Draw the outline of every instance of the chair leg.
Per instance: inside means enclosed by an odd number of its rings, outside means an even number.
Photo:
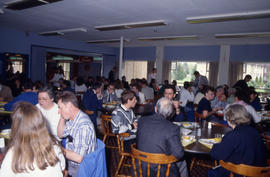
[[[106,144],[106,140],[107,136],[106,133],[103,138],[103,143]]]
[[[196,159],[194,158],[196,157],[193,157],[190,165],[190,173],[194,165]]]
[[[116,171],[114,177],[117,177],[120,170],[122,166],[124,158],[124,156],[121,156],[120,160],[118,164],[117,170]]]

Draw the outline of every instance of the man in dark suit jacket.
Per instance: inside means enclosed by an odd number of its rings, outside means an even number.
[[[184,156],[184,152],[183,148],[181,144],[180,133],[180,128],[176,125],[167,120],[173,112],[174,107],[172,102],[168,98],[162,97],[157,103],[155,110],[157,114],[139,119],[138,124],[137,135],[136,133],[137,148],[142,151],[150,153],[162,153],[167,155],[171,155],[175,156],[180,161],[175,164],[172,164],[170,171],[170,177],[179,177],[179,176],[183,177],[188,176],[186,165],[186,162],[181,158]],[[156,174],[157,166],[151,166],[151,170],[150,174]],[[161,176],[165,176],[165,172],[166,168],[161,168]],[[146,168],[145,163],[143,167],[146,174]]]
[[[89,115],[89,116],[91,120],[95,127],[96,129],[97,125],[96,120],[98,114],[97,111],[101,109],[102,109],[102,98],[101,87],[101,83],[97,82],[93,84],[92,89],[90,89],[86,92],[84,93],[83,97],[83,101],[82,101],[84,109],[87,110],[92,111],[95,113],[91,115]]]

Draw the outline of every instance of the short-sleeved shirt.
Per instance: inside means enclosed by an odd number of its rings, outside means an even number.
[[[96,150],[96,137],[95,130],[93,124],[89,118],[84,112],[80,111],[79,111],[75,119],[67,121],[66,124],[65,128],[63,132],[63,137],[67,137],[69,134],[72,138],[72,143],[71,140],[66,139],[66,149],[73,151],[82,156],[84,156]],[[77,163],[72,161],[72,164],[76,165],[80,165]]]
[[[202,98],[198,105],[197,109],[197,113],[202,114],[203,112],[203,111],[207,110],[205,111],[211,112],[212,110],[210,101],[208,101],[205,97],[203,98]]]

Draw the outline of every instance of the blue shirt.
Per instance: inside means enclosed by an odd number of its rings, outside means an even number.
[[[18,102],[25,101],[23,102],[28,102],[34,105],[36,105],[38,102],[38,97],[36,93],[34,92],[25,92],[21,94],[12,100],[13,101],[8,102],[5,106],[4,104],[4,109],[7,111],[12,111],[14,108],[14,104]]]
[[[97,111],[101,109],[102,109],[102,99],[98,99],[97,96],[92,89],[89,89],[88,91],[84,93],[83,98],[83,105],[84,109],[92,111],[94,111],[94,114],[90,116],[96,118],[97,116]]]

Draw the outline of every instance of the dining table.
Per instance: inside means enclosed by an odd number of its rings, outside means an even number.
[[[182,144],[185,152],[195,154],[210,154],[211,148],[210,146],[207,146],[207,144],[202,144],[203,140],[214,140],[217,138],[216,136],[221,139],[225,134],[232,130],[230,127],[218,123],[212,122],[202,121],[201,123],[193,122],[182,122],[175,123],[180,126],[180,131]],[[187,136],[191,138],[187,141],[186,141],[182,138],[184,137]],[[182,131],[185,130],[187,131]]]

